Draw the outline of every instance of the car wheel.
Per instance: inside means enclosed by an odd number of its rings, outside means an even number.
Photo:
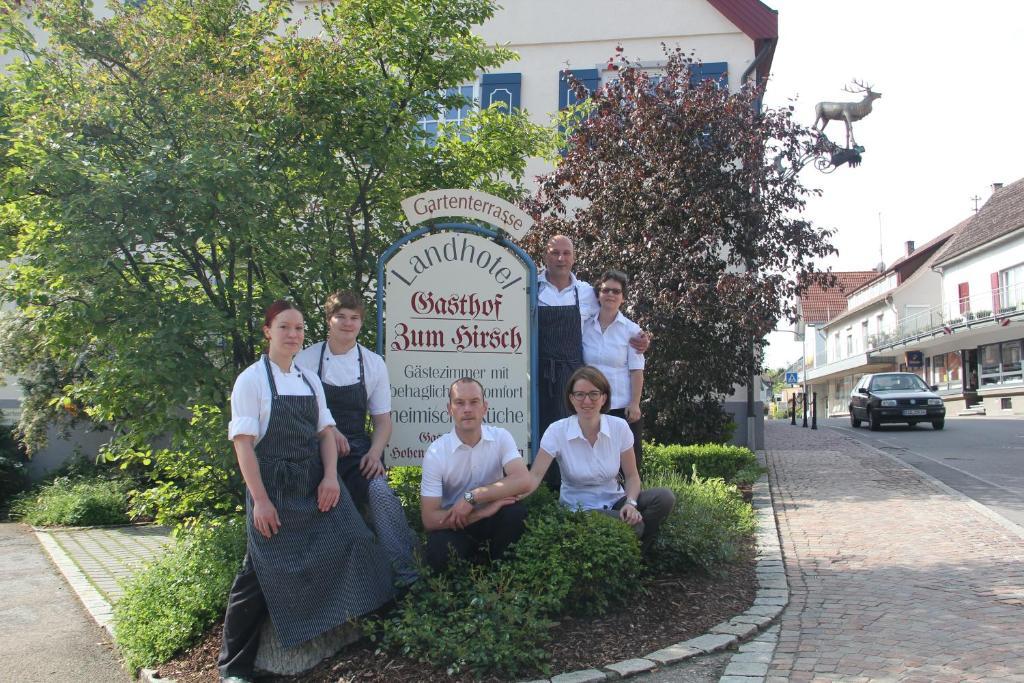
[[[944,418],[942,419],[932,420],[932,425],[934,430],[942,430],[944,427]]]
[[[879,416],[876,412],[869,410],[867,415],[870,431],[879,431],[881,425]]]
[[[852,404],[849,408],[850,418],[850,423],[852,428],[859,428],[861,424],[861,419],[857,418],[854,411]]]

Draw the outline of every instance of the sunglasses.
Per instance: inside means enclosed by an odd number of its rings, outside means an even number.
[[[601,293],[608,294],[617,295],[622,294],[622,289],[620,288],[603,287],[600,289]]]

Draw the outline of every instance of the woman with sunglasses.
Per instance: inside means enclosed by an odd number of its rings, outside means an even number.
[[[340,483],[337,473],[337,449],[332,427],[336,424],[327,406],[324,391],[317,374],[301,370],[293,361],[304,340],[304,317],[289,301],[277,300],[266,311],[263,329],[268,352],[239,375],[232,390],[229,432],[246,487],[247,550],[241,571],[237,574],[229,594],[218,666],[222,682],[241,683],[251,680],[263,622],[269,614],[281,644],[287,649],[312,639],[355,617],[379,608],[394,597],[390,563]]]
[[[644,551],[650,551],[660,526],[674,507],[675,497],[671,490],[664,488],[642,490],[633,449],[633,437],[626,420],[608,415],[609,381],[599,370],[591,366],[584,366],[574,372],[567,383],[565,397],[571,416],[552,423],[542,437],[539,451],[531,469],[534,490],[539,486],[549,466],[556,459],[561,469],[560,503],[573,510],[596,511],[615,517],[630,525],[641,540]],[[626,485],[620,483],[618,476],[621,469]]]
[[[621,313],[620,309],[627,295],[628,277],[625,273],[615,270],[607,270],[593,287],[600,306],[598,314],[586,320],[583,327],[582,340],[584,362],[600,370],[607,378],[611,387],[608,414],[625,419],[633,435],[634,450],[638,471],[642,471],[643,456],[642,449],[643,424],[640,403],[643,388],[645,360],[643,354],[636,351],[630,344],[630,339],[641,332],[641,327]]]

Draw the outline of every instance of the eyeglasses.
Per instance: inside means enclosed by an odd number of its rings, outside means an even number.
[[[595,390],[587,392],[577,391],[573,391],[570,395],[577,401],[581,402],[585,399],[589,399],[591,401],[597,401],[603,394],[603,392]]]
[[[620,288],[602,287],[600,291],[604,294],[608,294],[617,295],[622,294],[622,289]]]

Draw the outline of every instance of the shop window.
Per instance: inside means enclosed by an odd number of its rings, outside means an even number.
[[[1008,397],[1002,397],[1000,400],[1001,410],[1012,410],[1012,398]]]
[[[979,347],[979,354],[981,370],[981,386],[988,386],[1022,381],[1022,366],[1021,359],[1022,351],[1021,340],[998,344],[993,344]]]

